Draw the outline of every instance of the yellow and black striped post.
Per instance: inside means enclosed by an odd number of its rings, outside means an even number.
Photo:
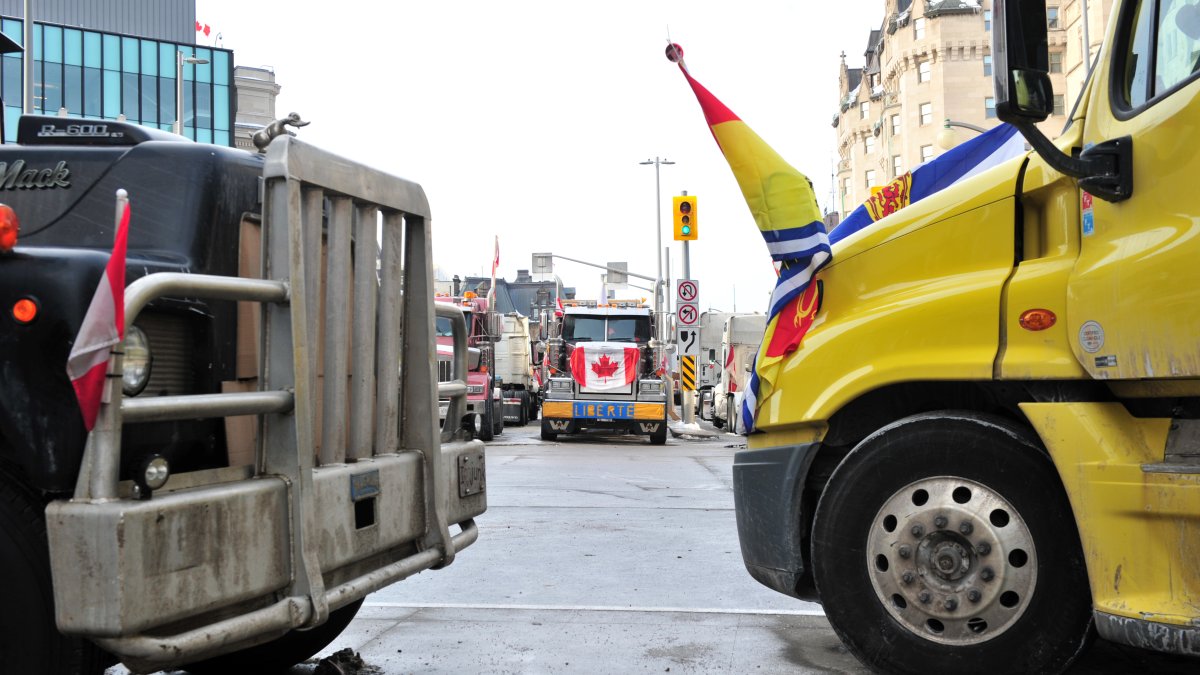
[[[681,366],[680,370],[682,387],[684,391],[696,391],[696,369],[695,364],[696,356],[684,355],[681,358]]]

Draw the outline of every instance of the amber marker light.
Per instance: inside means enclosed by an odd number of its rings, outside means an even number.
[[[14,210],[6,204],[0,204],[0,253],[5,253],[10,251],[15,247],[19,230],[19,223]]]
[[[1051,327],[1056,323],[1057,317],[1052,311],[1045,309],[1030,309],[1022,313],[1019,319],[1019,323],[1022,328],[1031,331],[1039,331],[1047,329]]]
[[[21,324],[28,324],[37,318],[38,310],[38,306],[36,302],[29,298],[21,298],[12,306],[12,315],[17,322]]]

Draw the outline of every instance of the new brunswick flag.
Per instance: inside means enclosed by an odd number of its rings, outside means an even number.
[[[746,431],[752,431],[757,402],[770,394],[783,358],[798,347],[820,307],[820,285],[814,282],[815,274],[831,260],[830,244],[810,182],[805,175],[794,169],[728,108],[692,77],[684,64],[682,48],[672,43],[667,49],[667,58],[677,64],[696,96],[713,136],[729,164],[755,221],[779,270],[776,286],[771,297],[765,336],[747,387],[741,413]]]

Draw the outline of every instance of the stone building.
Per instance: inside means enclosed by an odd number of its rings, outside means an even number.
[[[991,49],[992,0],[885,0],[882,27],[869,33],[862,67],[850,68],[843,52],[839,75],[839,108],[833,119],[839,154],[832,208],[843,218],[871,195],[871,187],[879,187],[973,135],[998,124],[995,114]],[[1047,7],[1050,76],[1055,91],[1054,114],[1038,126],[1052,139],[1060,133],[1083,80],[1081,0],[1048,0]],[[1089,10],[1089,41],[1095,50],[1102,40],[1108,0],[1094,0]]]
[[[234,78],[237,94],[237,112],[234,133],[235,147],[255,151],[252,139],[253,134],[276,119],[275,100],[280,90],[280,85],[275,82],[275,74],[270,67],[253,67],[237,65],[234,70]]]

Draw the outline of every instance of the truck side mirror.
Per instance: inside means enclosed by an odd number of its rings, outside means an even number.
[[[1036,124],[1046,119],[1052,111],[1053,92],[1048,73],[1048,32],[1044,0],[994,0],[993,53],[996,116],[1017,128],[1042,159],[1057,171],[1077,179],[1081,188],[1106,201],[1117,202],[1130,198],[1133,189],[1132,140],[1130,136],[1114,138],[1085,147],[1075,156],[1064,153],[1039,130]]]
[[[993,46],[995,105],[997,115],[1001,120],[1012,123],[1029,121],[1035,123],[1045,120],[1053,112],[1053,93],[1048,71],[1048,31],[1045,2],[1037,0],[996,0],[994,5]]]

